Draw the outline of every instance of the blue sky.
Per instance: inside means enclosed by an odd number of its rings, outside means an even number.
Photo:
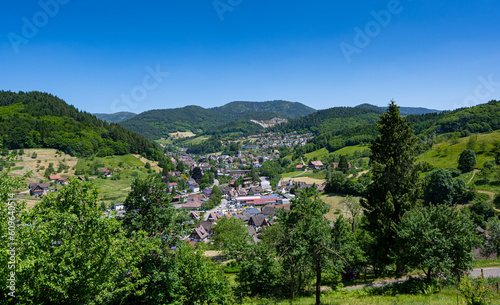
[[[500,24],[498,20],[500,2],[493,0],[418,1],[404,0],[375,1],[193,0],[107,1],[55,0],[23,1],[7,3],[0,12],[0,90],[49,92],[88,112],[102,112],[131,111],[137,113],[151,109],[175,108],[190,105],[213,107],[237,100],[262,101],[281,99],[303,103],[317,109],[370,103],[384,106],[393,98],[400,106],[417,106],[444,110],[473,105],[500,98]]]

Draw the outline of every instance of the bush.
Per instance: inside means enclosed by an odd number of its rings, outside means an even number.
[[[485,280],[481,277],[474,278],[467,275],[462,278],[459,286],[459,290],[464,296],[468,305],[476,305],[491,304],[491,298],[492,292]]]
[[[455,178],[461,175],[461,173],[459,169],[457,168],[448,168],[448,170],[453,178]]]
[[[368,291],[373,295],[387,295],[394,296],[400,294],[423,294],[427,295],[439,292],[439,288],[438,279],[433,279],[429,284],[424,278],[414,277],[410,277],[405,281],[401,282],[397,282],[390,284],[372,288]]]

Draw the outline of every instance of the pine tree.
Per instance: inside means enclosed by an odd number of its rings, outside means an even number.
[[[407,120],[400,116],[399,107],[392,101],[387,110],[381,117],[377,125],[380,134],[371,145],[372,157],[372,173],[373,183],[368,185],[366,199],[361,202],[362,206],[366,209],[366,219],[364,227],[372,236],[377,246],[371,254],[371,259],[377,272],[383,270],[385,266],[391,262],[389,256],[392,252],[398,250],[395,241],[394,225],[398,224],[404,213],[414,207],[419,196],[418,179],[418,172],[415,161],[419,146]]]
[[[345,155],[341,155],[340,158],[338,166],[338,170],[343,171],[341,172],[346,173],[349,169],[349,164]]]

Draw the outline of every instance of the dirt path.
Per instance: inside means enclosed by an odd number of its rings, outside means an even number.
[[[479,193],[481,193],[489,195],[489,200],[488,198],[487,202],[492,202],[494,200],[495,194],[494,192],[479,190],[476,191]]]
[[[474,169],[474,170],[473,174],[471,178],[467,183],[468,184],[474,179],[475,175],[479,170],[478,169]]]
[[[353,286],[345,287],[342,289],[347,290],[353,290],[360,289],[365,287],[369,288],[370,287],[377,287],[398,282],[402,282],[407,280],[409,278],[405,276],[399,279],[384,279],[376,281],[370,284]],[[481,270],[483,270],[483,273],[485,278],[494,277],[500,277],[500,268],[496,267],[491,267],[493,268],[481,268],[473,269],[470,273],[470,275],[476,277],[481,275]]]

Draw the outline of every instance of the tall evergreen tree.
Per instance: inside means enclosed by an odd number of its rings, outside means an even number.
[[[340,158],[338,166],[338,170],[343,171],[341,172],[346,173],[349,169],[349,164],[345,155],[341,155]]]
[[[418,179],[418,172],[415,161],[419,146],[406,119],[400,116],[399,108],[392,100],[386,112],[381,116],[377,126],[380,133],[371,145],[372,157],[372,172],[373,182],[367,188],[366,199],[361,202],[362,206],[366,209],[364,227],[372,236],[377,246],[371,254],[371,260],[374,265],[376,272],[382,270],[391,260],[389,256],[391,252],[398,250],[395,241],[394,225],[398,224],[403,214],[414,207],[419,196]]]

